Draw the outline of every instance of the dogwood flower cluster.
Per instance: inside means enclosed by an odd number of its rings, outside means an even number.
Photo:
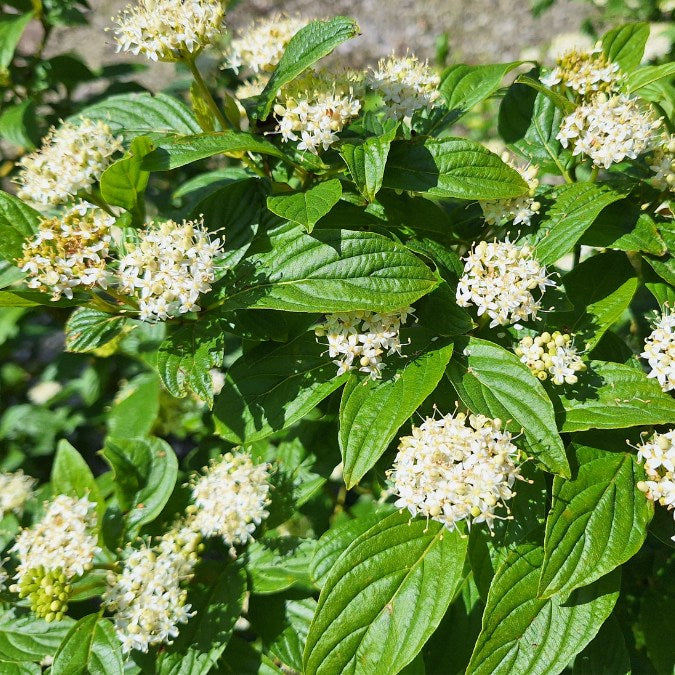
[[[650,148],[655,139],[655,131],[661,124],[661,119],[655,119],[649,111],[645,111],[636,100],[622,94],[609,97],[600,94],[590,101],[579,106],[563,120],[557,138],[566,149],[571,142],[573,146],[573,155],[585,154],[589,156],[595,165],[607,169],[614,163],[620,162],[627,158],[633,159]]]
[[[644,350],[641,356],[647,360],[651,369],[648,377],[656,379],[664,391],[675,390],[675,314],[668,312],[664,312],[655,325],[653,330],[645,341]]]
[[[206,538],[221,537],[226,545],[231,547],[248,542],[256,528],[269,514],[266,508],[269,501],[269,465],[265,463],[255,464],[250,455],[243,453],[227,453],[205,469],[204,475],[195,480],[191,490],[195,509],[190,526]]]
[[[672,512],[675,519],[675,429],[662,434],[656,433],[646,442],[638,447],[637,459],[644,464],[647,480],[638,482],[637,487],[652,501],[657,502]]]
[[[183,54],[188,53],[193,54],[208,46],[217,42],[225,30],[225,0],[139,0],[136,6],[129,5],[114,19],[116,26],[112,29],[117,46],[117,51],[127,51],[137,55],[142,53],[152,61],[174,61],[180,59]]]
[[[600,49],[588,50],[571,49],[557,59],[556,67],[547,75],[540,78],[542,83],[550,87],[560,84],[573,90],[583,97],[599,92],[609,93],[617,89],[620,76],[619,64],[609,61]]]
[[[520,358],[521,362],[527,366],[537,378],[543,381],[550,377],[553,383],[557,385],[577,383],[578,379],[576,373],[587,369],[573,343],[572,336],[556,331],[552,333],[545,332],[533,338],[529,336],[522,338],[514,351]]]
[[[326,316],[326,321],[314,330],[317,337],[327,337],[329,355],[338,367],[338,376],[357,367],[359,371],[366,373],[374,380],[380,379],[384,367],[383,356],[395,354],[401,354],[400,327],[406,323],[413,310],[411,306],[392,313],[377,313],[366,311],[330,314]]]
[[[109,572],[107,580],[107,588],[103,596],[103,604],[113,615],[114,626],[125,654],[134,649],[147,653],[149,646],[171,642],[178,634],[180,625],[185,624],[194,613],[187,601],[187,591],[184,586],[192,578],[194,568],[199,559],[201,537],[189,527],[179,525],[167,534],[153,547],[144,542],[139,548],[129,548],[122,572]]]
[[[138,241],[127,243],[127,253],[119,260],[118,279],[121,292],[137,298],[141,320],[164,320],[186,312],[199,311],[198,299],[201,294],[208,292],[215,277],[214,260],[220,249],[220,239],[211,240],[201,221],[184,221],[180,223],[170,220],[149,227],[138,234]]]
[[[501,225],[507,222],[513,221],[514,225],[523,224],[530,226],[532,216],[539,213],[542,204],[534,199],[539,182],[537,177],[538,167],[533,165],[523,168],[510,161],[508,153],[502,154],[502,160],[517,171],[529,187],[528,195],[509,199],[479,201],[486,222],[490,225]]]
[[[32,495],[36,480],[19,470],[15,472],[4,472],[0,473],[0,519],[9,513],[13,513],[18,516],[22,513],[24,504]]]
[[[257,96],[261,94],[269,80],[269,75],[266,73],[260,73],[251,79],[244,82],[237,87],[236,92],[236,97],[241,100]]]
[[[659,145],[653,154],[650,165],[650,168],[654,173],[652,180],[655,187],[660,190],[664,190],[675,191],[675,134],[666,138],[665,142]]]
[[[274,107],[274,114],[278,123],[278,129],[284,142],[299,141],[297,148],[317,155],[320,149],[326,150],[338,140],[338,135],[351,119],[357,116],[361,108],[360,92],[361,88],[359,76],[352,72],[332,73],[328,71],[315,71],[307,74],[283,88]]]
[[[269,17],[258,19],[245,28],[238,31],[232,41],[227,55],[228,65],[236,70],[242,67],[246,67],[256,73],[272,71],[279,62],[288,43],[297,31],[304,27],[308,21],[278,13]]]
[[[106,288],[108,277],[106,266],[111,240],[111,229],[114,219],[101,210],[82,204],[59,216],[41,220],[36,237],[23,244],[23,255],[16,263],[29,277],[27,283],[29,287],[51,293],[53,300],[59,300],[63,294],[70,299],[77,288],[88,289],[97,285]]]
[[[519,451],[511,441],[511,433],[502,430],[502,420],[460,413],[434,418],[428,418],[418,427],[413,427],[412,435],[401,438],[393,468],[389,474],[398,497],[395,506],[408,509],[412,516],[420,515],[440,522],[452,531],[460,521],[466,520],[468,525],[485,522],[491,530],[499,504],[509,500],[514,494],[512,487],[520,473],[518,465]]]
[[[68,202],[81,191],[87,192],[99,179],[104,170],[112,163],[114,154],[122,150],[122,136],[114,136],[109,126],[103,122],[83,118],[76,124],[67,121],[59,127],[52,127],[44,139],[40,149],[21,158],[18,163],[19,173],[17,180],[19,187],[17,194],[20,199],[38,205],[55,205]]]
[[[532,318],[536,319],[541,303],[540,299],[535,299],[532,291],[536,289],[543,293],[546,287],[556,285],[548,278],[546,268],[538,262],[534,256],[534,250],[528,244],[520,248],[508,240],[500,242],[478,242],[465,258],[464,272],[458,283],[456,294],[457,302],[460,307],[477,306],[479,316],[486,314],[491,318],[490,326],[507,325]]]

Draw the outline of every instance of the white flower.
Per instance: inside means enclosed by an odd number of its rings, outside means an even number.
[[[657,379],[661,387],[665,391],[675,390],[675,313],[664,312],[656,324],[652,332],[645,341],[644,350],[641,356],[647,360],[651,369],[648,377]]]
[[[508,153],[502,153],[502,160],[518,172],[528,185],[529,189],[528,195],[509,199],[479,201],[486,222],[491,225],[501,225],[507,222],[513,221],[514,225],[523,224],[530,226],[532,215],[538,214],[541,207],[541,203],[534,199],[535,193],[539,183],[537,176],[539,167],[533,165],[523,168],[515,164],[511,161]]]
[[[52,300],[59,300],[63,294],[69,299],[73,297],[73,289],[80,287],[87,290],[97,285],[106,288],[108,276],[106,265],[111,239],[110,229],[115,220],[104,212],[84,203],[65,212],[63,216],[42,220],[35,238],[24,243],[22,257],[16,263],[28,276],[28,286],[52,294]]]
[[[439,419],[427,418],[420,427],[412,427],[412,435],[401,438],[393,468],[389,473],[399,499],[394,503],[398,507],[408,509],[412,516],[420,515],[442,523],[452,531],[460,521],[466,520],[468,524],[484,522],[492,529],[496,508],[514,495],[512,487],[519,474],[518,461],[519,451],[511,442],[511,433],[501,430],[501,420],[458,413],[445,415]]]
[[[656,188],[660,190],[664,190],[675,191],[675,135],[671,135],[666,137],[662,143],[656,149],[651,159],[650,168],[655,174],[652,178],[653,183]]]
[[[438,86],[441,78],[431,69],[426,61],[422,62],[413,55],[409,55],[402,57],[391,56],[380,60],[376,69],[372,68],[366,77],[367,84],[371,89],[382,97],[389,116],[394,119],[403,119],[409,124],[415,112],[422,109],[430,110],[439,98]]]
[[[576,383],[578,379],[575,373],[585,370],[586,367],[572,342],[572,336],[556,331],[552,334],[545,332],[534,338],[528,336],[521,339],[515,350],[521,361],[541,380],[545,380],[550,376],[553,383],[557,385]]]
[[[538,288],[542,294],[546,287],[555,285],[547,276],[546,268],[535,259],[533,249],[527,245],[520,248],[508,240],[490,243],[483,241],[479,242],[465,258],[464,274],[459,281],[456,294],[458,306],[466,307],[472,304],[477,307],[479,317],[485,313],[492,319],[490,326],[506,325],[530,318],[535,319],[540,308],[540,301],[534,298],[532,291]]]
[[[139,233],[137,242],[127,243],[127,252],[119,261],[118,278],[121,292],[137,297],[141,320],[165,320],[183,313],[199,311],[198,301],[201,294],[208,292],[215,277],[214,260],[220,249],[220,239],[211,241],[202,221],[184,221],[180,224],[170,220],[149,227]]]
[[[228,66],[239,70],[243,65],[256,73],[272,71],[279,62],[289,41],[308,22],[297,17],[291,17],[278,13],[268,17],[258,19],[245,28],[238,30],[230,45],[230,49],[226,56],[228,60]]]
[[[675,519],[675,430],[671,430],[663,434],[655,433],[649,440],[638,447],[637,459],[644,465],[647,480],[638,482],[637,487],[646,494],[647,498],[662,505],[672,512]]]
[[[100,549],[97,544],[97,527],[96,504],[85,497],[78,499],[65,495],[58,495],[51,502],[47,503],[45,515],[39,523],[30,528],[23,529],[16,538],[15,544],[11,550],[17,554],[19,561],[15,578],[20,582],[26,573],[41,567],[48,571],[59,570],[69,579],[83,575],[91,566],[95,555]]]
[[[600,49],[590,50],[583,50],[571,49],[558,58],[556,67],[547,75],[540,78],[542,83],[550,87],[559,84],[569,87],[583,97],[600,91],[608,93],[617,90],[620,77],[619,65],[609,61]]]
[[[77,125],[67,121],[58,128],[52,127],[45,138],[40,149],[22,158],[19,162],[18,189],[17,194],[21,199],[37,205],[54,205],[71,201],[79,191],[88,191],[99,179],[104,170],[112,163],[114,154],[122,150],[122,138],[113,136],[109,126],[103,122],[82,118]]]
[[[21,515],[25,502],[33,495],[33,488],[36,482],[34,478],[24,474],[21,469],[16,472],[4,472],[0,473],[0,518],[10,513]]]
[[[413,307],[406,307],[396,312],[388,313],[379,313],[364,311],[331,314],[326,316],[326,321],[315,329],[316,337],[327,337],[329,355],[338,367],[338,376],[358,366],[359,371],[367,373],[371,379],[380,379],[383,366],[383,355],[401,354],[401,346],[399,331],[413,311]]]
[[[650,24],[650,33],[646,43],[642,59],[643,64],[669,56],[673,41],[671,38],[672,24],[668,22],[655,22]]]
[[[237,87],[236,92],[236,97],[241,100],[257,96],[261,94],[269,80],[269,76],[265,73],[260,73],[250,80],[246,81]]]
[[[655,131],[661,124],[661,119],[655,119],[649,111],[644,111],[636,100],[622,94],[608,98],[600,94],[589,102],[579,106],[563,120],[557,138],[565,148],[572,143],[574,155],[585,154],[591,158],[594,164],[607,169],[613,163],[620,162],[627,158],[634,159],[640,154],[648,150],[655,140]]]
[[[128,5],[116,19],[116,27],[112,29],[118,44],[117,51],[128,51],[136,55],[141,53],[153,61],[176,61],[185,53],[195,53],[207,46],[216,43],[225,29],[225,2],[221,0],[140,0],[136,6]]]
[[[269,501],[269,465],[265,463],[255,464],[247,453],[227,453],[206,468],[204,474],[195,481],[192,490],[192,496],[196,509],[191,527],[206,537],[222,537],[225,544],[231,547],[248,542],[256,528],[268,514],[266,507]]]
[[[55,396],[62,391],[63,387],[60,383],[52,380],[40,382],[32,387],[27,393],[27,398],[33,403],[37,405],[42,405],[50,401]]]

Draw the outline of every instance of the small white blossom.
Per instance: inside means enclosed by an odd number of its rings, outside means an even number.
[[[367,373],[371,379],[380,379],[384,367],[383,356],[401,353],[400,330],[414,310],[411,306],[389,314],[364,311],[331,314],[326,316],[326,321],[315,329],[316,337],[327,337],[329,355],[338,367],[338,376],[356,367],[359,371]]]
[[[41,521],[30,528],[23,529],[18,536],[11,551],[16,553],[19,559],[16,578],[20,583],[25,574],[38,568],[43,568],[48,571],[59,570],[69,579],[82,575],[91,567],[95,555],[100,549],[97,544],[97,527],[96,504],[83,497],[79,499],[65,495],[59,495],[46,505],[46,512]]]
[[[253,78],[240,84],[236,90],[236,97],[241,100],[257,96],[261,94],[269,80],[269,75],[262,73],[257,75]]]
[[[442,523],[452,531],[460,521],[466,520],[468,524],[484,522],[492,529],[496,508],[514,495],[512,487],[520,473],[517,464],[520,452],[511,441],[511,433],[501,430],[502,420],[458,413],[445,415],[439,419],[427,418],[420,427],[412,427],[412,435],[401,438],[396,459],[390,474],[398,500],[394,503],[397,507],[408,509],[412,516],[420,515]]]
[[[438,89],[440,78],[429,66],[427,61],[423,62],[413,55],[408,55],[401,57],[392,56],[380,60],[376,69],[372,68],[366,77],[367,84],[371,89],[382,97],[389,116],[394,119],[402,119],[409,124],[415,112],[422,109],[430,110],[434,105],[440,96]]]
[[[47,403],[55,396],[63,390],[63,386],[58,382],[51,380],[39,382],[28,390],[27,397],[31,402],[37,405],[42,405]]]
[[[563,119],[557,138],[565,148],[572,143],[574,155],[584,154],[589,156],[595,165],[607,169],[614,163],[620,162],[627,158],[634,159],[649,149],[655,140],[655,131],[661,124],[661,119],[655,119],[651,113],[642,109],[637,100],[621,94],[608,98],[600,94],[592,100],[577,107],[573,112]]]
[[[138,241],[127,244],[127,253],[119,260],[118,279],[121,292],[137,298],[141,321],[165,320],[183,313],[199,311],[198,301],[201,294],[208,292],[215,277],[214,260],[220,249],[220,239],[211,240],[201,221],[185,221],[181,224],[171,220],[147,227],[139,233]]]
[[[116,26],[112,29],[118,46],[117,51],[127,51],[137,55],[141,53],[153,61],[174,61],[180,59],[183,54],[188,53],[193,54],[205,47],[217,42],[225,30],[225,2],[221,0],[140,0],[136,6],[129,5],[114,19]]]
[[[520,359],[532,372],[539,379],[543,381],[550,377],[553,383],[557,385],[576,383],[578,379],[576,373],[585,370],[586,367],[572,342],[572,336],[557,331],[552,334],[545,332],[534,338],[528,336],[521,339],[515,350]]]
[[[650,32],[645,47],[641,62],[644,64],[667,57],[669,54],[673,44],[672,33],[672,23],[663,21],[665,22],[658,22],[650,23]]]
[[[109,126],[103,122],[82,118],[77,125],[67,121],[59,127],[52,127],[44,140],[40,149],[22,158],[19,162],[18,189],[17,194],[19,198],[37,205],[55,205],[71,201],[79,191],[88,191],[99,179],[104,170],[112,163],[114,154],[122,150],[122,138],[113,136]]]
[[[651,371],[648,376],[657,380],[664,391],[675,390],[675,313],[664,312],[656,324],[652,332],[645,341],[644,350],[641,356],[648,361]]]
[[[192,490],[192,495],[196,510],[191,526],[205,537],[221,537],[226,545],[231,547],[248,542],[256,528],[268,514],[266,507],[269,501],[269,465],[265,463],[254,464],[250,455],[243,453],[236,454],[227,453],[205,469],[205,474],[195,480]]]
[[[542,83],[550,87],[561,84],[572,89],[583,97],[598,92],[612,92],[617,89],[620,77],[619,67],[618,63],[610,62],[600,49],[592,50],[583,50],[571,49],[558,58],[556,67],[547,75],[540,78]]]
[[[25,502],[31,498],[36,480],[29,476],[24,474],[22,470],[14,472],[4,472],[0,473],[0,519],[11,512],[18,516],[22,513]]]
[[[479,242],[465,258],[464,273],[459,281],[456,294],[458,306],[476,305],[479,316],[487,314],[492,320],[489,326],[506,325],[531,318],[535,320],[540,307],[540,301],[533,296],[532,291],[538,288],[542,294],[546,287],[555,285],[547,276],[546,268],[535,259],[533,249],[529,246],[518,247],[507,239],[506,241],[489,243],[484,241]]]
[[[675,135],[670,135],[656,149],[651,159],[650,168],[654,173],[652,180],[655,187],[660,190],[664,190],[675,191]]]

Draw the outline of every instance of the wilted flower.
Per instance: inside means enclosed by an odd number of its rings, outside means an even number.
[[[543,381],[550,377],[553,383],[557,385],[576,383],[578,379],[576,373],[587,369],[577,352],[572,340],[572,336],[555,331],[553,334],[546,332],[533,338],[529,336],[524,337],[518,344],[515,350],[520,359],[532,372],[539,379]]]
[[[547,75],[540,78],[542,82],[549,87],[559,84],[569,87],[583,97],[598,92],[610,93],[617,89],[620,76],[619,65],[608,60],[601,50],[583,50],[571,49],[557,59],[557,66]]]
[[[664,391],[670,391],[675,389],[675,314],[664,312],[655,325],[654,329],[645,341],[644,350],[641,356],[647,360],[651,369],[648,377],[656,379]]]
[[[0,519],[11,512],[17,515],[21,515],[25,502],[33,495],[33,488],[36,482],[34,478],[24,474],[22,470],[14,472],[4,472],[0,473]]]

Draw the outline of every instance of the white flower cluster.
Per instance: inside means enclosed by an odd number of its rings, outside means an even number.
[[[585,154],[589,156],[595,165],[608,169],[612,163],[620,162],[627,158],[634,159],[640,154],[648,150],[655,140],[655,131],[661,124],[661,119],[655,119],[649,111],[643,110],[637,100],[622,94],[607,98],[602,93],[589,102],[579,106],[563,120],[557,138],[565,148],[572,142],[574,155]]]
[[[265,73],[262,73],[249,80],[244,82],[237,87],[236,92],[236,97],[241,100],[257,96],[261,94],[269,80],[269,76]]]
[[[549,87],[560,84],[569,87],[583,97],[598,92],[611,92],[616,90],[620,76],[619,65],[608,60],[600,49],[588,50],[582,50],[572,49],[563,54],[557,61],[556,67],[547,75],[540,78],[543,84]]]
[[[15,472],[4,472],[0,473],[0,519],[9,514],[13,513],[18,516],[22,513],[24,504],[33,495],[33,488],[36,482],[35,479],[23,473],[24,472],[20,470]]]
[[[228,65],[236,70],[243,66],[248,68],[256,73],[272,71],[279,62],[288,43],[297,31],[304,27],[308,23],[298,17],[290,17],[280,13],[268,17],[259,19],[250,24],[247,28],[239,30],[231,43],[229,52],[227,53]]]
[[[438,86],[441,78],[429,67],[428,62],[423,62],[413,55],[409,54],[403,57],[391,56],[378,62],[377,68],[372,68],[366,77],[367,83],[371,89],[382,97],[389,116],[394,119],[402,119],[409,124],[415,112],[422,109],[431,109],[439,98]]]
[[[675,313],[665,312],[655,325],[654,329],[645,341],[644,350],[641,356],[647,360],[651,369],[648,377],[657,379],[661,387],[665,391],[675,390]]]
[[[654,186],[660,190],[664,190],[675,191],[675,135],[670,135],[665,141],[657,147],[651,159],[650,168],[655,174],[652,178]]]
[[[102,599],[106,609],[114,614],[115,629],[125,653],[135,649],[146,653],[151,645],[170,643],[178,634],[180,624],[185,624],[194,613],[187,601],[187,592],[183,586],[191,579],[198,556],[200,537],[188,527],[179,526],[164,536],[156,546],[152,547],[145,544],[129,552],[121,573],[110,572],[108,576],[108,587]]]
[[[420,427],[413,427],[411,436],[401,438],[396,458],[390,476],[399,499],[395,503],[396,507],[407,508],[413,516],[421,515],[443,523],[448,529],[453,530],[461,520],[466,520],[468,524],[485,522],[491,530],[496,515],[495,511],[499,504],[511,498],[514,494],[512,487],[519,474],[518,461],[519,451],[511,442],[511,433],[501,430],[502,420],[458,413],[445,415],[439,419],[427,418]]]
[[[650,440],[638,447],[637,458],[644,464],[647,480],[638,482],[637,487],[646,494],[647,498],[662,505],[672,512],[675,519],[675,430],[671,430],[663,434],[654,433]]]
[[[114,19],[116,26],[112,29],[118,46],[117,51],[128,51],[136,55],[141,53],[153,61],[176,61],[185,53],[195,53],[207,46],[216,43],[225,30],[225,0],[140,0],[136,6],[129,5]]]
[[[315,329],[316,337],[327,337],[329,355],[338,367],[338,376],[358,366],[359,371],[367,373],[371,379],[380,379],[383,366],[383,355],[401,354],[400,329],[406,322],[413,311],[413,307],[406,307],[396,312],[388,313],[379,313],[364,311],[331,314],[326,316],[326,321]]]
[[[52,127],[44,140],[40,149],[22,158],[18,164],[20,169],[17,181],[19,187],[17,194],[20,199],[39,205],[54,205],[70,201],[79,191],[88,191],[99,179],[104,170],[112,163],[114,154],[122,150],[122,138],[113,136],[110,127],[102,121],[92,121],[83,117],[77,125],[67,121],[58,128]]]
[[[541,205],[534,197],[539,181],[537,177],[538,167],[533,165],[523,168],[516,165],[510,159],[508,153],[502,154],[502,160],[518,172],[529,187],[528,195],[509,199],[479,201],[486,222],[490,225],[501,225],[507,222],[513,221],[514,225],[523,224],[530,226],[532,216],[539,213]]]
[[[529,336],[522,338],[514,351],[520,358],[521,362],[525,364],[539,380],[546,380],[550,376],[553,383],[557,385],[577,383],[578,379],[576,373],[587,369],[573,343],[572,336],[556,331],[552,333],[545,332],[533,338]]]
[[[23,529],[16,538],[15,544],[11,550],[17,553],[19,560],[16,577],[20,584],[23,577],[32,570],[43,568],[48,571],[58,569],[68,579],[83,575],[91,567],[95,555],[100,549],[97,544],[97,527],[96,504],[83,497],[79,499],[65,495],[58,495],[47,505],[45,514],[41,521],[32,527]]]
[[[297,148],[318,154],[320,148],[326,150],[338,140],[338,134],[352,118],[356,117],[361,109],[359,76],[348,71],[341,73],[332,73],[328,71],[314,71],[282,88],[273,111],[278,122],[278,128],[284,142],[299,141]]]
[[[23,245],[23,257],[16,264],[29,275],[28,287],[52,293],[52,300],[59,300],[63,294],[69,299],[73,297],[73,289],[80,287],[86,289],[99,285],[103,288],[107,287],[108,274],[106,265],[111,239],[111,227],[115,220],[101,210],[82,204],[58,217],[42,220],[36,237]]]
[[[476,305],[479,317],[485,313],[492,319],[490,326],[506,325],[530,318],[535,319],[540,308],[540,301],[533,296],[532,291],[538,288],[542,294],[546,287],[555,285],[547,276],[546,268],[535,259],[533,249],[528,245],[519,247],[507,240],[502,242],[479,242],[465,258],[464,273],[459,281],[456,294],[458,306],[464,307]]]
[[[226,453],[206,469],[204,474],[195,481],[192,490],[193,501],[196,508],[190,527],[205,537],[222,537],[225,544],[231,547],[248,542],[256,528],[268,514],[266,507],[269,501],[269,465],[265,463],[255,464],[250,455],[243,453],[236,454]]]
[[[137,297],[141,320],[164,320],[185,312],[199,311],[198,301],[200,294],[208,292],[215,277],[214,268],[214,257],[219,253],[220,239],[211,241],[202,221],[185,221],[181,224],[170,220],[149,227],[139,233],[137,242],[127,244],[127,253],[120,259],[118,274],[121,292]]]

